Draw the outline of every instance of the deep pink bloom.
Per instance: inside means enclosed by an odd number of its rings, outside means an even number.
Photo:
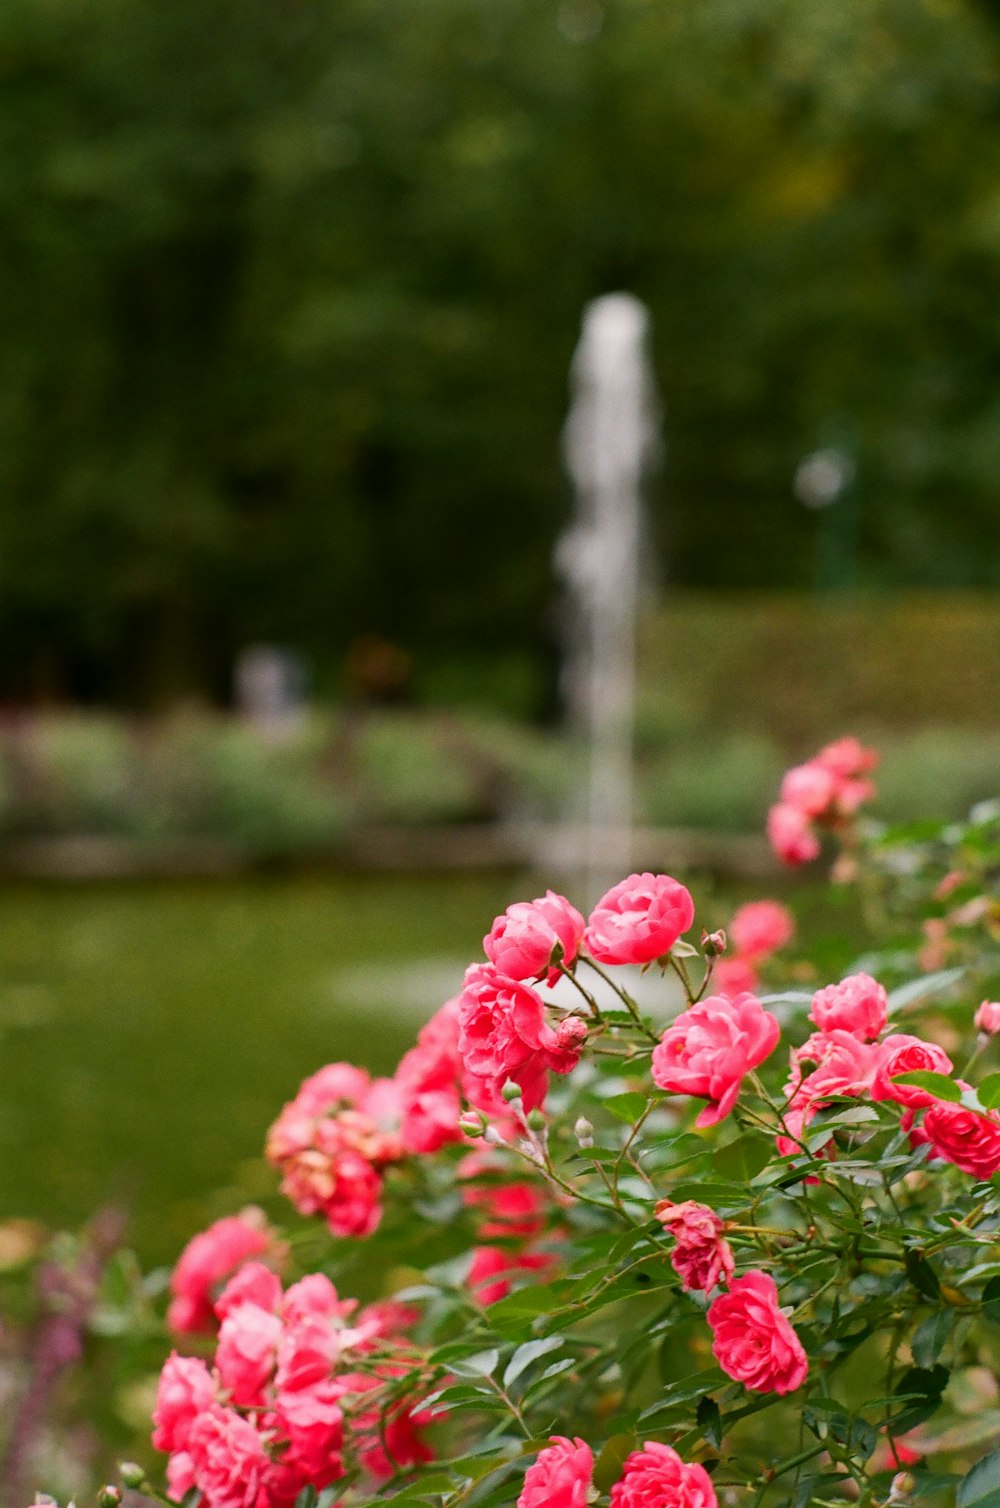
[[[278,1390],[275,1411],[276,1421],[289,1446],[282,1460],[289,1473],[301,1478],[299,1486],[309,1483],[318,1487],[324,1486],[343,1475],[342,1451],[344,1436],[342,1408],[339,1401],[340,1391],[331,1380],[310,1388]]]
[[[891,1100],[910,1107],[927,1106],[935,1102],[935,1095],[918,1087],[893,1082],[894,1076],[919,1071],[928,1071],[947,1075],[952,1072],[953,1064],[944,1049],[937,1045],[908,1034],[893,1034],[880,1043],[877,1072],[870,1091],[874,1100]]]
[[[249,1259],[267,1254],[276,1244],[262,1212],[253,1208],[238,1215],[221,1219],[193,1238],[184,1249],[173,1271],[170,1282],[172,1297],[167,1318],[169,1326],[177,1332],[202,1332],[214,1329],[214,1302],[216,1291]]]
[[[582,1439],[551,1436],[549,1445],[542,1449],[525,1474],[523,1487],[517,1501],[517,1508],[586,1508],[593,1471],[593,1456],[589,1447]]]
[[[551,983],[560,976],[558,967],[550,967],[553,950],[558,946],[561,950],[560,962],[569,968],[574,963],[584,931],[584,919],[566,898],[548,889],[545,895],[529,902],[516,902],[494,921],[491,931],[484,940],[484,949],[489,960],[508,977],[520,980],[538,978],[547,974]]]
[[[645,872],[631,875],[614,886],[599,901],[590,915],[584,939],[588,950],[597,961],[609,964],[645,964],[666,955],[684,932],[694,923],[694,904],[688,889],[670,876]]]
[[[655,1207],[655,1216],[673,1236],[676,1243],[671,1261],[686,1290],[709,1291],[733,1277],[734,1261],[730,1246],[723,1236],[725,1222],[708,1206],[692,1201],[675,1204],[668,1200],[660,1200]]]
[[[814,994],[809,1016],[821,1032],[828,1032],[837,1029],[845,1030],[866,1041],[874,1040],[887,1024],[888,1016],[887,996],[884,987],[867,973],[859,973],[847,977],[838,984],[828,986]]]
[[[745,994],[732,1001],[722,996],[710,996],[679,1015],[664,1033],[652,1056],[652,1078],[665,1091],[706,1098],[710,1102],[696,1120],[699,1127],[714,1124],[730,1113],[739,1094],[743,1077],[768,1057],[776,1045],[780,1034],[779,1023],[753,995]]]
[[[994,1114],[982,1115],[952,1102],[935,1101],[924,1113],[921,1139],[928,1141],[934,1153],[977,1179],[988,1180],[1000,1169],[1000,1119]]]
[[[671,1447],[647,1441],[642,1450],[631,1454],[625,1461],[622,1476],[611,1488],[609,1508],[716,1508],[717,1500],[711,1479],[702,1465],[685,1463]]]
[[[820,852],[820,843],[814,832],[808,815],[795,806],[782,802],[770,807],[767,820],[767,832],[772,848],[780,859],[788,865],[797,865],[809,862],[817,858]]]
[[[460,1085],[464,1069],[458,1049],[459,1030],[458,997],[443,1005],[419,1032],[416,1045],[405,1054],[397,1068],[395,1078],[400,1091],[402,1108],[402,1136],[406,1149],[413,1153],[430,1153],[451,1142],[463,1139],[458,1123],[461,1110]]]
[[[274,1372],[278,1348],[283,1332],[282,1322],[277,1315],[252,1303],[244,1303],[230,1310],[220,1328],[215,1360],[221,1383],[228,1393],[233,1403],[240,1407],[254,1407],[262,1405],[264,1388]]]
[[[730,1377],[757,1392],[789,1393],[802,1385],[808,1372],[808,1361],[798,1336],[780,1308],[775,1281],[763,1271],[752,1271],[732,1281],[729,1290],[714,1300],[707,1313],[708,1322],[713,1331],[713,1352],[723,1371]]]
[[[814,1033],[803,1045],[791,1052],[791,1076],[785,1093],[797,1101],[821,1102],[832,1096],[859,1096],[868,1092],[874,1082],[881,1056],[879,1048],[842,1029]],[[807,1077],[804,1068],[809,1064],[816,1065]]]
[[[466,972],[463,991],[459,999],[459,1048],[466,1070],[485,1084],[488,1093],[495,1097],[509,1078],[521,1086],[524,1108],[530,1111],[544,1101],[549,1070],[561,1073],[569,1072],[579,1059],[579,1045],[560,1042],[554,1029],[546,1022],[542,998],[531,988],[502,974],[493,964],[473,965]]]
[[[515,1251],[491,1245],[475,1247],[467,1278],[469,1287],[478,1303],[487,1307],[510,1294],[516,1274],[526,1272],[542,1272],[554,1266],[555,1258],[552,1253],[528,1250]]]
[[[172,1351],[161,1371],[153,1417],[154,1428],[152,1443],[156,1449],[169,1453],[185,1451],[191,1427],[196,1417],[216,1403],[216,1386],[204,1362],[197,1358],[182,1356]]]
[[[187,1448],[192,1464],[194,1482],[204,1495],[208,1508],[257,1508],[258,1498],[271,1464],[261,1437],[253,1425],[233,1410],[216,1406],[199,1415],[192,1425]]]
[[[728,930],[738,955],[745,959],[757,959],[765,957],[781,949],[794,937],[795,922],[787,907],[773,900],[764,899],[759,901],[746,903],[734,914]]]
[[[1000,1002],[984,1000],[976,1012],[974,1023],[979,1031],[990,1035],[994,1035],[1000,1032]]]

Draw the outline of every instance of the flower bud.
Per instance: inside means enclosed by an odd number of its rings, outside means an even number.
[[[718,957],[726,951],[728,943],[726,933],[722,928],[710,933],[703,930],[701,938],[701,945],[706,957],[711,958]]]
[[[900,1472],[895,1475],[892,1480],[888,1499],[888,1503],[893,1504],[907,1501],[912,1495],[916,1486],[916,1478],[909,1472]]]
[[[522,1088],[515,1081],[508,1079],[504,1084],[501,1091],[501,1095],[504,1101],[509,1104],[522,1097]]]
[[[126,1461],[119,1463],[118,1474],[124,1486],[134,1489],[140,1489],[146,1480],[146,1474],[143,1468],[135,1462]]]
[[[535,1108],[528,1114],[526,1123],[530,1130],[537,1132],[543,1131],[546,1126],[546,1119],[541,1109]]]
[[[472,1138],[482,1137],[486,1128],[483,1119],[478,1113],[470,1111],[460,1116],[458,1122],[459,1128],[465,1136]]]
[[[123,1495],[121,1488],[113,1484],[106,1484],[100,1488],[97,1494],[97,1501],[101,1508],[117,1508],[122,1503]]]
[[[581,1115],[577,1120],[574,1127],[574,1132],[579,1146],[584,1149],[594,1146],[593,1126],[585,1116]]]

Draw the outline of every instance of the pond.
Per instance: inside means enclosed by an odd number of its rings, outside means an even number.
[[[132,1214],[132,1236],[145,1262],[168,1260],[205,1220],[257,1199],[274,1208],[275,1179],[260,1155],[266,1128],[305,1075],[335,1058],[349,1058],[377,1072],[391,1072],[421,1023],[458,986],[495,914],[512,900],[539,893],[537,879],[486,872],[472,875],[313,877],[91,886],[11,886],[4,889],[0,915],[0,998],[4,1091],[0,1107],[0,1217],[25,1216],[56,1224],[78,1224],[109,1199],[123,1204]],[[830,973],[850,959],[858,934],[851,900],[813,886],[795,887],[806,938],[832,933]],[[716,926],[753,890],[702,883],[692,884],[705,921]]]

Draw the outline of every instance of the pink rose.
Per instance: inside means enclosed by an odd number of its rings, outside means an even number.
[[[215,1360],[221,1382],[235,1404],[241,1407],[255,1407],[263,1404],[263,1391],[275,1368],[278,1347],[283,1331],[282,1321],[275,1314],[252,1303],[244,1303],[231,1310],[221,1324]]]
[[[734,1260],[730,1246],[722,1235],[726,1223],[709,1207],[690,1200],[675,1205],[670,1200],[660,1200],[655,1207],[655,1216],[675,1238],[676,1246],[671,1258],[672,1265],[681,1278],[685,1290],[710,1291],[733,1276]]]
[[[552,1253],[526,1250],[516,1251],[494,1246],[477,1246],[468,1273],[468,1284],[477,1302],[484,1306],[488,1306],[507,1296],[511,1292],[514,1276],[524,1272],[542,1272],[555,1266],[555,1257]]]
[[[549,1445],[540,1452],[525,1474],[522,1490],[517,1500],[517,1508],[586,1508],[593,1470],[593,1456],[589,1447],[582,1439],[551,1436]]]
[[[351,1299],[341,1300],[333,1283],[324,1273],[308,1274],[296,1283],[290,1286],[285,1294],[282,1309],[282,1317],[287,1325],[293,1327],[304,1319],[318,1316],[341,1320],[353,1312],[358,1301]]]
[[[874,1040],[887,1024],[888,1016],[887,996],[884,987],[866,973],[859,973],[847,977],[838,984],[828,986],[815,993],[809,1015],[820,1031],[827,1032],[837,1029],[845,1030],[864,1040]]]
[[[282,1285],[275,1273],[260,1262],[251,1261],[244,1264],[226,1285],[214,1305],[216,1315],[221,1321],[234,1309],[245,1303],[252,1303],[273,1313],[277,1311],[282,1301]]]
[[[756,1392],[790,1393],[802,1385],[808,1372],[807,1357],[795,1331],[779,1307],[777,1288],[772,1278],[762,1271],[751,1271],[732,1282],[727,1292],[715,1299],[707,1312],[708,1322],[713,1331],[713,1352],[723,1371],[730,1377]]]
[[[167,1317],[168,1323],[173,1330],[186,1333],[211,1331],[214,1326],[213,1300],[215,1287],[222,1285],[246,1260],[266,1254],[274,1246],[274,1239],[261,1212],[253,1208],[237,1216],[221,1219],[193,1238],[184,1249],[173,1271],[170,1282],[172,1298]]]
[[[1000,1002],[984,1000],[976,1012],[974,1023],[978,1030],[984,1034],[993,1035],[1000,1032]]]
[[[198,1416],[191,1428],[188,1445],[195,1483],[211,1508],[255,1508],[271,1464],[262,1440],[254,1426],[233,1410],[216,1406]]]
[[[279,1390],[276,1403],[276,1420],[289,1445],[283,1463],[301,1477],[300,1486],[309,1483],[320,1488],[343,1475],[343,1414],[339,1401],[339,1390],[331,1380],[309,1389]]]
[[[206,1366],[200,1359],[182,1356],[172,1351],[161,1371],[153,1415],[154,1431],[151,1441],[157,1450],[172,1453],[185,1451],[193,1422],[198,1415],[212,1407],[216,1401],[216,1387]]]
[[[509,1078],[520,1086],[526,1111],[541,1105],[546,1092],[548,1071],[569,1072],[578,1061],[579,1051],[559,1040],[553,1028],[546,1022],[542,998],[529,987],[502,974],[493,964],[473,965],[466,972],[463,991],[459,999],[459,1050],[468,1073],[483,1081],[489,1094],[496,1096]]]
[[[665,1091],[706,1098],[710,1102],[697,1118],[697,1126],[709,1126],[728,1116],[737,1100],[743,1077],[767,1058],[776,1045],[780,1034],[778,1021],[749,993],[730,1000],[720,996],[710,996],[679,1015],[664,1033],[652,1056],[652,1078]]]
[[[782,861],[789,865],[797,865],[810,862],[818,857],[820,850],[820,843],[813,830],[808,816],[796,806],[781,802],[771,807],[767,819],[767,834],[773,850]]]
[[[729,932],[738,954],[745,958],[763,958],[781,949],[793,938],[795,931],[794,919],[786,907],[775,901],[766,899],[745,904],[737,910],[731,921]]]
[[[602,897],[590,915],[584,939],[588,950],[596,961],[609,964],[645,964],[666,955],[684,932],[694,923],[694,906],[692,898],[685,886],[669,876],[645,872],[631,875],[617,884]]]
[[[646,1441],[642,1451],[631,1453],[625,1462],[622,1477],[611,1487],[610,1508],[716,1508],[717,1500],[711,1479],[701,1464],[686,1464],[670,1446]]]
[[[810,818],[815,818],[826,812],[834,802],[839,782],[835,775],[817,761],[810,761],[802,765],[789,769],[783,778],[780,789],[780,802],[797,809]]]
[[[791,1075],[785,1094],[816,1103],[832,1096],[859,1096],[869,1091],[875,1079],[880,1060],[880,1049],[845,1030],[835,1029],[830,1031],[814,1033],[805,1043],[791,1054]],[[807,1077],[802,1073],[805,1064],[817,1065]]]
[[[463,1070],[458,1048],[459,1029],[458,1002],[456,998],[447,1002],[421,1029],[415,1046],[404,1055],[397,1068],[395,1078],[400,1091],[402,1111],[402,1135],[405,1148],[412,1153],[432,1153],[445,1145],[463,1139],[458,1123],[461,1112],[460,1084]]]
[[[891,1100],[910,1107],[928,1106],[935,1102],[935,1096],[926,1090],[893,1082],[894,1076],[919,1071],[950,1074],[954,1066],[942,1047],[908,1034],[895,1034],[885,1038],[880,1047],[878,1065],[871,1091],[873,1100]]]
[[[743,994],[754,993],[759,983],[757,972],[753,966],[746,958],[736,956],[727,958],[721,958],[716,962],[712,975],[712,983],[716,992],[730,999],[734,999]]]
[[[979,1180],[989,1180],[1000,1168],[1000,1120],[995,1114],[981,1115],[955,1103],[936,1101],[924,1113],[921,1138],[928,1141],[934,1154]]]
[[[484,940],[484,948],[488,958],[504,975],[519,980],[542,977],[547,974],[551,984],[559,977],[559,967],[549,967],[553,951],[558,945],[561,950],[561,962],[568,968],[574,963],[584,931],[584,917],[563,897],[548,889],[545,896],[529,902],[516,902],[494,921],[490,934]]]
[[[815,758],[816,762],[841,779],[851,779],[870,772],[879,766],[879,756],[877,752],[863,746],[854,736],[847,736],[823,747]]]

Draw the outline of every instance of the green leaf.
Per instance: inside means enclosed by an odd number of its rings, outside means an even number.
[[[647,1096],[637,1091],[631,1091],[623,1093],[616,1094],[600,1101],[603,1107],[621,1121],[632,1124],[643,1114],[647,1107],[648,1101]]]
[[[499,1351],[494,1348],[462,1357],[457,1357],[449,1363],[450,1370],[456,1375],[464,1377],[471,1377],[492,1375],[496,1368],[499,1360]]]
[[[900,986],[888,994],[888,1013],[891,1017],[911,1005],[919,1001],[944,991],[964,977],[966,970],[962,967],[953,967],[929,974]]]
[[[911,1342],[912,1357],[920,1368],[930,1368],[937,1359],[950,1333],[953,1316],[949,1309],[941,1309],[933,1313],[924,1320],[915,1332]]]
[[[974,1465],[958,1485],[956,1496],[956,1508],[1000,1508],[1000,1450],[995,1450]]]
[[[561,1348],[566,1342],[560,1335],[527,1342],[516,1348],[503,1374],[502,1386],[507,1388],[538,1358],[550,1352]]]
[[[706,1441],[717,1450],[721,1449],[722,1429],[722,1421],[719,1407],[715,1399],[706,1394],[699,1402],[696,1412],[696,1421],[699,1426]]]
[[[314,1485],[308,1484],[301,1489],[295,1499],[294,1508],[316,1508],[318,1500],[318,1492]]]
[[[959,1086],[946,1075],[924,1070],[915,1071],[892,1076],[892,1082],[922,1088],[933,1094],[937,1098],[952,1103],[960,1103],[962,1092]]]
[[[900,1414],[893,1419],[891,1430],[892,1434],[902,1434],[922,1423],[935,1412],[941,1401],[941,1396],[949,1378],[949,1371],[945,1366],[938,1364],[929,1369],[911,1368],[904,1373],[895,1390],[896,1397],[908,1400]]]
[[[984,1287],[982,1298],[984,1316],[996,1324],[1000,1324],[1000,1275],[990,1279]]]
[[[915,1288],[928,1299],[937,1300],[940,1296],[940,1283],[936,1273],[922,1250],[913,1247],[906,1249],[904,1258],[907,1275]]]
[[[717,1150],[712,1157],[713,1168],[720,1177],[748,1183],[766,1166],[773,1152],[773,1146],[760,1136],[752,1134],[744,1134]]]
[[[595,1463],[593,1477],[595,1486],[602,1492],[607,1492],[620,1477],[625,1460],[637,1447],[638,1441],[634,1431],[611,1436],[600,1452]]]
[[[985,1077],[977,1087],[977,1091],[980,1102],[987,1109],[1000,1108],[1000,1072],[996,1072]]]

